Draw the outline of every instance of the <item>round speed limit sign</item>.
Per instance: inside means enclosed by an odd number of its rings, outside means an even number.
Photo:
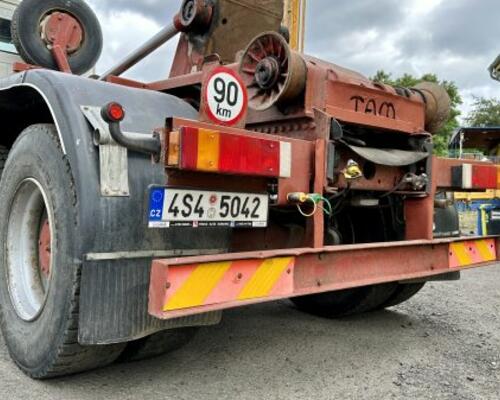
[[[209,76],[205,89],[206,110],[209,118],[216,123],[226,125],[234,125],[241,120],[247,110],[248,104],[248,96],[246,88],[242,80],[237,73],[230,69],[225,67],[217,67]]]

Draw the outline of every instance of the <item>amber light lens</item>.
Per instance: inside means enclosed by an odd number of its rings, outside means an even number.
[[[167,154],[167,166],[178,166],[180,159],[180,136],[178,131],[172,131],[169,135]]]

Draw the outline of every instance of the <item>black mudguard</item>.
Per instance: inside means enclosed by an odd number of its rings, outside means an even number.
[[[68,158],[73,176],[76,193],[76,203],[67,207],[75,207],[78,223],[76,227],[78,240],[74,245],[75,262],[81,266],[82,272],[80,296],[80,325],[79,339],[82,344],[103,344],[133,340],[166,328],[217,323],[221,314],[208,315],[182,320],[166,322],[153,319],[147,312],[148,292],[151,258],[98,261],[86,261],[87,254],[104,253],[193,249],[227,249],[228,231],[198,230],[174,229],[160,230],[147,228],[147,193],[149,185],[164,185],[167,181],[164,167],[159,164],[153,164],[149,156],[128,152],[130,196],[118,198],[102,197],[100,192],[99,171],[99,151],[93,142],[93,130],[81,111],[81,106],[102,106],[111,101],[117,101],[124,106],[127,116],[122,125],[124,131],[150,134],[157,128],[164,127],[167,117],[179,117],[197,119],[197,112],[187,103],[173,96],[158,92],[127,87],[47,70],[35,70],[13,76],[0,82],[0,111],[7,101],[30,101],[29,91],[36,91],[48,106],[58,130],[62,147]]]

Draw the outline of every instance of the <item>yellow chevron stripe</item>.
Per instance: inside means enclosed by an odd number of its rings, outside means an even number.
[[[451,251],[454,253],[458,260],[460,266],[464,266],[472,264],[472,260],[469,255],[466,248],[466,244],[463,242],[459,242],[461,243],[452,243],[451,246]]]
[[[214,263],[202,264],[197,267],[178,291],[171,298],[164,307],[164,311],[169,311],[200,306],[203,305],[206,299],[211,293],[231,266],[232,262],[223,262],[221,263]]]
[[[485,240],[479,240],[475,242],[475,243],[483,261],[487,262],[488,261],[495,261],[496,259],[495,249],[490,248],[491,241]]]
[[[268,296],[271,291],[293,259],[294,258],[283,258],[269,259],[263,262],[254,275],[246,285],[238,297],[238,300],[246,300],[265,297]]]

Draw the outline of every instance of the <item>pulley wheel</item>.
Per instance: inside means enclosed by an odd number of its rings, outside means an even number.
[[[279,103],[289,102],[301,94],[304,90],[306,82],[307,68],[304,60],[299,54],[292,51],[283,36],[275,32],[266,32],[254,38],[243,54],[240,66],[240,73],[247,87],[249,95],[249,108],[260,111],[265,110]]]

